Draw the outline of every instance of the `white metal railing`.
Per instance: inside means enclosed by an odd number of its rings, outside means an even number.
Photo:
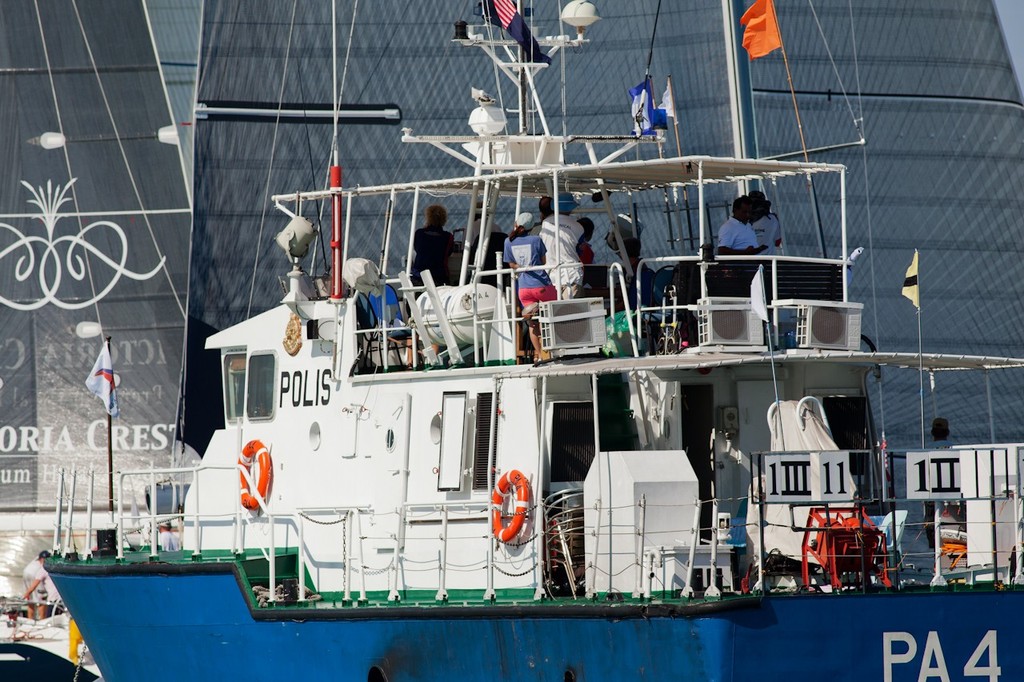
[[[367,575],[389,570],[389,598],[395,602],[410,584],[402,581],[402,561],[420,561],[433,555],[431,571],[436,571],[435,600],[446,602],[451,581],[450,549],[458,542],[462,564],[477,562],[486,570],[486,584],[493,587],[500,564],[495,561],[489,498],[453,502],[405,503],[383,515],[366,506],[330,506],[303,508],[273,513],[254,487],[249,471],[237,465],[124,471],[118,473],[117,560],[123,561],[127,518],[123,500],[127,480],[144,477],[152,486],[158,477],[191,475],[190,510],[183,513],[160,514],[154,486],[148,515],[149,557],[157,560],[161,553],[154,529],[162,519],[183,518],[192,531],[192,559],[201,559],[204,549],[203,526],[232,519],[230,550],[237,556],[253,544],[242,537],[242,528],[253,520],[238,504],[235,486],[220,487],[216,495],[230,495],[229,511],[201,514],[200,483],[202,472],[221,471],[240,475],[250,486],[268,530],[266,542],[256,546],[269,564],[270,601],[277,601],[276,558],[279,549],[292,547],[288,540],[279,548],[275,528],[280,522],[296,531],[300,602],[309,600],[305,580],[307,567],[321,564],[325,547],[338,547],[321,536],[315,546],[309,546],[306,522],[339,526],[344,570],[342,588],[344,601],[367,601]],[[869,466],[862,477],[864,493],[845,502],[835,499],[808,500],[801,503],[764,493],[757,502],[761,517],[743,520],[747,536],[762,531],[767,505],[780,504],[805,508],[809,503],[825,506],[874,505],[890,518],[875,524],[886,533],[886,551],[897,586],[918,581],[956,579],[971,582],[1006,579],[1022,582],[1020,554],[1024,538],[1019,477],[1024,445],[909,452],[916,458],[909,471],[933,454],[975,460],[989,467],[978,475],[993,484],[993,492],[980,494],[946,491],[955,504],[980,505],[981,517],[969,512],[961,522],[965,537],[986,540],[990,532],[993,545],[976,553],[970,566],[960,564],[968,557],[967,540],[957,553],[944,549],[941,563],[906,539],[903,529],[918,529],[921,537],[929,520],[916,515],[920,500],[911,495],[874,497],[868,492],[874,475]],[[718,507],[735,508],[739,500],[694,500],[692,519],[678,519],[679,539],[672,545],[650,545],[648,520],[654,506],[644,496],[631,505],[595,505],[595,521],[590,528],[569,529],[601,540],[590,557],[584,557],[588,584],[593,587],[598,563],[618,538],[618,552],[631,541],[634,597],[651,598],[657,591],[652,570],[669,559],[682,563],[682,597],[696,597],[697,551],[709,561],[712,581],[705,585],[704,598],[714,598],[720,593],[714,580],[723,539],[718,523]],[[552,524],[574,523],[567,496],[581,496],[580,490],[534,501],[526,529],[539,537],[520,541],[533,546],[527,571],[538,586],[554,570],[552,555],[561,553],[574,597],[579,552],[568,550],[565,533],[552,532]],[[66,554],[74,548],[75,502],[79,492],[74,471],[60,471],[55,509],[54,554]],[[393,546],[391,565],[372,571],[366,560],[367,542],[377,547]],[[950,525],[941,510],[948,500],[937,496],[931,531],[939,548]],[[635,510],[630,528],[612,521],[612,511],[629,508]],[[372,526],[394,528],[385,538],[368,538],[363,525],[368,517]],[[764,539],[756,562],[763,591],[772,589],[765,581]],[[440,525],[439,534],[408,534],[411,528],[426,523]],[[789,532],[807,533],[809,526],[790,512]],[[710,504],[712,522],[709,528],[700,527],[700,506]],[[449,531],[454,520],[469,533],[453,536]],[[770,453],[774,457],[803,457],[818,453]],[[93,494],[92,473],[85,497],[91,510]],[[393,526],[379,522],[387,514],[397,515]],[[87,538],[92,538],[91,512],[85,521]],[[1007,555],[1016,554],[1016,567],[1011,575]],[[995,538],[1004,534],[1013,536],[1009,545]],[[925,558],[921,571],[912,561]],[[328,514],[337,520],[321,521]]]

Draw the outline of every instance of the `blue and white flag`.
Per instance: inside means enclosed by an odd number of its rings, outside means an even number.
[[[630,89],[629,94],[632,100],[631,115],[634,122],[634,134],[638,136],[643,135],[654,135],[657,129],[667,129],[667,117],[664,109],[655,107],[654,103],[652,83],[649,76],[645,81]]]
[[[108,347],[105,342],[101,348],[100,353],[90,373],[85,382],[86,387],[95,395],[102,400],[108,413],[113,417],[119,417],[119,409],[116,394],[115,378]]]

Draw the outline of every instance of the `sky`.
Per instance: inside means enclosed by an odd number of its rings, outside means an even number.
[[[999,12],[1018,80],[1024,91],[1024,49],[1024,0],[995,0],[995,4]]]

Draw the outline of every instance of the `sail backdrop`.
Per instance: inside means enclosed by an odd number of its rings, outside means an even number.
[[[923,350],[1024,356],[1024,305],[1021,301],[1016,189],[1022,186],[1022,113],[1019,93],[996,14],[989,2],[962,3],[949,0],[818,2],[776,0],[777,13],[791,68],[808,149],[858,142],[862,132],[867,143],[810,154],[812,160],[846,163],[851,247],[866,247],[854,270],[852,297],[865,302],[864,332],[880,350],[917,351],[917,326],[912,307],[899,293],[912,249],[920,248]],[[270,206],[270,194],[325,186],[332,128],[328,120],[276,120],[276,106],[325,105],[331,101],[331,3],[294,3],[272,14],[241,0],[207,1],[202,29],[196,132],[196,216],[190,298],[191,360],[204,378],[217,369],[199,350],[203,333],[232,324],[278,301],[286,262],[271,240],[285,222]],[[745,153],[766,156],[800,152],[801,146],[782,57],[778,50],[752,63],[742,49],[739,19],[749,3],[737,0],[726,17],[720,3],[662,3],[651,67],[657,93],[672,74],[683,154],[738,155],[737,139],[747,139]],[[403,125],[422,135],[467,132],[471,87],[484,88],[514,107],[514,93],[507,84],[496,85],[492,66],[476,51],[450,42],[454,20],[483,25],[468,2],[427,3],[410,13],[404,0],[379,0],[359,5],[351,47],[347,46],[352,6],[339,5],[340,74],[348,48],[342,104],[398,104]],[[591,44],[579,51],[563,51],[539,78],[552,133],[629,133],[628,88],[642,79],[657,6],[656,0],[601,4],[603,20],[587,31]],[[403,145],[394,125],[342,125],[339,151],[347,185],[383,183],[460,172],[457,162],[424,145]],[[807,187],[764,188],[783,222],[786,254],[838,253],[836,187],[814,187],[821,200],[815,208]],[[883,376],[884,401],[870,379],[876,423],[885,428],[891,447],[914,447],[919,441],[918,376],[910,371]],[[936,376],[934,393],[926,386],[926,413],[950,417],[955,439],[988,440],[989,433],[966,433],[957,428],[988,409],[981,377]],[[362,235],[383,219],[383,207],[356,206],[350,228],[356,254],[378,258],[381,244]],[[993,408],[1005,424],[1024,407],[1014,373],[992,375]],[[667,218],[658,206],[640,206],[647,245],[667,240]],[[203,105],[261,106],[261,118],[202,117]],[[710,223],[717,228],[738,188],[730,186],[711,193]],[[535,4],[533,35],[551,35],[559,30],[551,6]],[[747,135],[736,138],[730,69],[735,62],[739,76],[736,100]],[[451,199],[449,230],[465,224],[466,207]],[[393,253],[404,253],[405,225],[393,235]],[[567,112],[560,109],[560,72],[564,59]],[[501,205],[497,224],[508,227],[512,208]],[[323,251],[318,249],[308,270],[322,273]],[[204,425],[197,424],[190,437],[202,448]],[[323,207],[306,207],[306,217],[324,216]],[[995,433],[997,439],[1024,439],[1022,433]],[[673,228],[686,234],[686,222],[680,213]]]
[[[106,411],[84,384],[101,346],[101,337],[81,338],[75,334],[80,322],[98,322],[112,338],[111,353],[119,379],[120,418],[114,420],[114,465],[121,470],[168,463],[173,436],[182,353],[190,210],[178,146],[158,141],[159,129],[173,123],[142,2],[84,3],[61,0],[41,3],[13,0],[0,4],[0,150],[6,168],[0,187],[0,510],[53,508],[59,467],[78,467],[80,487],[90,467],[96,470],[97,507],[106,507]]]

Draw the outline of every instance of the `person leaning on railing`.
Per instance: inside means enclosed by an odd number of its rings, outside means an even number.
[[[547,272],[540,270],[527,270],[519,274],[517,283],[518,297],[523,309],[522,314],[527,323],[530,339],[536,355],[540,357],[541,349],[539,324],[534,317],[541,302],[557,299],[557,293]],[[526,211],[517,216],[513,230],[505,244],[503,258],[507,266],[515,270],[521,267],[530,267],[546,265],[547,248],[543,238],[528,234],[533,224],[533,216]]]

